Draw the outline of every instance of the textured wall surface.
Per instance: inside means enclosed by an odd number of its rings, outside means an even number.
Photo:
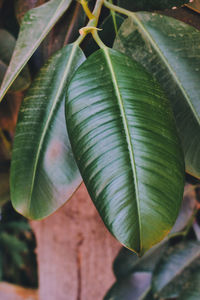
[[[106,292],[115,280],[112,271],[112,264],[113,260],[121,246],[109,233],[100,219],[94,206],[89,197],[89,196],[83,184],[69,202],[55,213],[43,221],[35,221],[31,223],[33,229],[36,235],[39,270],[39,282],[40,288],[39,290],[40,300],[102,300]]]

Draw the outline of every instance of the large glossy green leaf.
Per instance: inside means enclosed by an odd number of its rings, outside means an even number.
[[[0,102],[3,97],[8,89],[20,72],[26,63],[53,26],[62,15],[69,6],[72,0],[51,0],[43,5],[33,9],[26,13],[24,17],[23,21],[21,25],[19,34],[14,52],[9,66],[2,84],[0,92]]]
[[[124,55],[112,49],[105,48],[94,53],[77,71],[70,84],[68,91],[68,99],[66,107],[67,122],[69,134],[76,160],[90,195],[95,204],[107,227],[119,241],[141,255],[151,247],[165,237],[175,222],[181,204],[183,185],[183,167],[182,155],[170,106],[168,102],[156,81],[136,62]]]
[[[139,272],[131,275],[118,282],[116,282],[108,292],[104,299],[105,300],[141,300],[146,299],[145,297],[148,292],[150,287],[151,277],[151,273],[147,272]]]
[[[155,295],[159,295],[162,291],[165,288],[169,285],[174,282],[177,277],[182,275],[185,270],[190,267],[195,260],[200,257],[200,242],[196,241],[188,241],[180,243],[173,247],[169,248],[163,256],[159,263],[158,263],[153,275],[152,282],[152,288]],[[182,281],[183,285],[183,278]]]
[[[70,197],[80,183],[81,178],[74,160],[66,130],[64,111],[64,95],[67,84],[76,68],[83,62],[84,56],[77,44],[72,44],[65,47],[55,54],[41,70],[27,94],[21,109],[19,116],[14,143],[11,168],[11,200],[16,210],[28,218],[40,219],[55,211],[59,207]]]
[[[159,1],[161,0],[118,0],[119,6],[123,7],[129,10],[135,11],[140,10],[140,11],[151,10],[161,10],[169,8],[182,6],[184,4],[189,2],[189,0],[165,0]]]
[[[134,58],[145,66],[150,72],[154,74],[164,89],[172,104],[185,155],[186,169],[188,173],[200,178],[200,109],[199,99],[200,87],[199,83],[200,77],[200,59],[199,61],[200,51],[199,43],[200,37],[200,32],[192,27],[182,22],[169,17],[157,14],[145,13],[136,13],[124,22],[122,26],[117,39],[114,45],[115,48]]]
[[[0,83],[1,83],[5,74],[14,49],[15,47],[16,41],[14,37],[7,31],[6,30],[0,29]],[[30,84],[31,80],[29,72],[27,65],[13,84],[10,89],[10,91],[17,91],[26,89]]]

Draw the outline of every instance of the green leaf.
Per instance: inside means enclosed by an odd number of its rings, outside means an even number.
[[[155,80],[136,62],[124,55],[111,49],[105,48],[94,53],[76,72],[70,84],[68,91],[68,100],[66,106],[66,113],[68,129],[74,155],[90,195],[108,229],[120,242],[141,255],[151,247],[165,237],[173,225],[178,214],[182,197],[184,164],[174,121],[169,103]]]
[[[125,277],[124,280],[115,283],[111,289],[108,292],[104,299],[105,300],[141,300],[146,298],[144,298],[149,291],[151,278],[151,273],[147,272],[139,272],[133,274],[128,277]]]
[[[3,79],[10,61],[16,42],[15,38],[7,31],[2,29],[0,29],[0,83],[1,83]],[[27,65],[13,84],[10,89],[10,91],[18,91],[26,89],[30,85],[31,81],[31,80],[29,72]]]
[[[196,177],[200,178],[200,109],[199,101],[200,87],[199,83],[200,73],[200,49],[199,45],[200,35],[199,31],[188,25],[172,18],[157,14],[145,13],[136,13],[124,22],[114,45],[114,48],[137,60],[139,62],[156,77],[164,89],[171,102],[174,112],[178,129],[182,142],[185,157],[186,171]]]
[[[45,66],[41,70],[27,94],[21,109],[19,116],[14,143],[11,167],[11,198],[13,205],[18,212],[29,218],[36,219],[40,219],[50,214],[66,202],[82,181],[74,160],[66,130],[64,111],[64,96],[67,84],[76,68],[81,64],[84,59],[84,55],[76,43],[74,43],[63,48],[53,56]]]
[[[173,283],[175,279],[183,273],[187,267],[190,267],[193,262],[200,256],[200,242],[196,241],[186,241],[188,242],[183,242],[171,247],[164,253],[162,258],[158,264],[154,272],[152,280],[152,288],[155,295],[159,295],[162,291],[165,288],[171,283]]]
[[[51,0],[43,5],[33,9],[26,13],[22,22],[18,38],[14,52],[9,66],[2,84],[0,92],[0,102],[8,89],[20,72],[26,63],[53,26],[62,15],[69,6],[72,0]]]
[[[158,10],[169,9],[175,7],[179,7],[190,1],[188,0],[161,0],[163,1],[157,0],[118,0],[119,6],[120,6],[132,11],[136,11],[141,10],[139,11]]]
[[[200,298],[200,271],[198,267],[191,275],[188,279],[187,283],[183,289],[182,288],[182,292],[179,297],[178,300],[199,300]]]

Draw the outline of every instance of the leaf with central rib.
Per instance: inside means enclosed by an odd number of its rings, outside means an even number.
[[[196,29],[178,20],[158,14],[144,13],[135,13],[122,24],[116,40],[114,44],[114,48],[140,62],[150,72],[155,76],[162,86],[170,100],[173,108],[184,151],[186,168],[187,172],[200,179],[200,103],[199,99],[200,91],[200,48],[199,44],[200,38],[200,32]]]
[[[84,61],[84,56],[77,44],[72,44],[57,52],[41,70],[28,92],[26,96],[19,115],[13,149],[11,169],[11,199],[14,206],[20,213],[29,218],[36,219],[40,219],[55,211],[59,207],[64,204],[80,184],[81,178],[74,160],[69,141],[66,129],[64,110],[64,97],[66,86],[75,70]]]
[[[177,216],[182,198],[183,186],[183,176],[184,166],[173,117],[167,101],[155,80],[137,63],[119,52],[105,48],[95,53],[78,69],[69,86],[66,113],[68,130],[76,160],[90,195],[106,225],[113,235],[127,247],[132,249],[141,255],[153,245],[161,240],[169,231],[173,225]]]

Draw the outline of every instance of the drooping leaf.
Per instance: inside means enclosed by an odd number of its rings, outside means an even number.
[[[16,41],[14,37],[7,31],[6,30],[0,29],[0,85],[2,81],[5,74],[14,49],[15,47]],[[10,91],[18,91],[26,89],[29,86],[31,81],[29,71],[27,65],[13,84],[10,89]]]
[[[188,4],[187,3],[187,7],[188,7],[193,10],[197,12],[198,13],[200,13],[200,0],[194,0]]]
[[[179,133],[181,138],[185,156],[186,168],[187,172],[200,179],[200,162],[199,158],[200,154],[200,110],[199,99],[200,87],[199,83],[200,75],[200,59],[199,61],[200,51],[199,43],[200,37],[200,32],[192,27],[182,22],[169,17],[157,14],[145,13],[136,13],[124,22],[114,45],[114,48],[119,50],[143,64],[150,72],[154,74],[164,89],[171,102],[174,112]]]
[[[25,15],[21,25],[19,35],[13,55],[9,66],[3,81],[0,92],[0,102],[8,89],[20,72],[26,63],[29,59],[50,30],[67,9],[72,1],[70,0],[51,0],[43,5],[28,11]]]
[[[128,277],[125,277],[123,280],[116,282],[108,292],[104,299],[105,300],[141,300],[145,299],[145,296],[148,292],[150,287],[151,277],[151,273],[147,272],[140,272],[132,274]]]
[[[141,255],[151,247],[165,237],[173,225],[177,216],[182,198],[183,180],[183,164],[181,151],[172,114],[169,103],[155,80],[139,64],[115,50],[105,48],[94,53],[77,71],[70,84],[68,91],[68,98],[66,106],[66,116],[69,134],[76,160],[91,197],[106,225],[112,234],[127,247],[133,250]]]
[[[83,62],[84,56],[79,47],[74,43],[63,48],[53,56],[45,66],[41,70],[27,94],[21,108],[19,115],[14,144],[11,167],[11,198],[13,205],[18,212],[29,218],[40,219],[52,213],[65,202],[72,194],[80,183],[81,178],[74,160],[67,134],[66,129],[64,113],[64,97],[66,86],[76,68]]]
[[[175,281],[175,279],[183,273],[196,259],[200,257],[200,242],[196,241],[186,241],[173,246],[166,251],[162,257],[155,270],[153,275],[152,282],[152,288],[155,295],[159,295],[162,291],[162,290]]]
[[[119,6],[120,6],[132,11],[145,11],[158,10],[169,9],[175,7],[179,7],[190,1],[188,0],[161,0],[163,1],[157,0],[118,0]]]

